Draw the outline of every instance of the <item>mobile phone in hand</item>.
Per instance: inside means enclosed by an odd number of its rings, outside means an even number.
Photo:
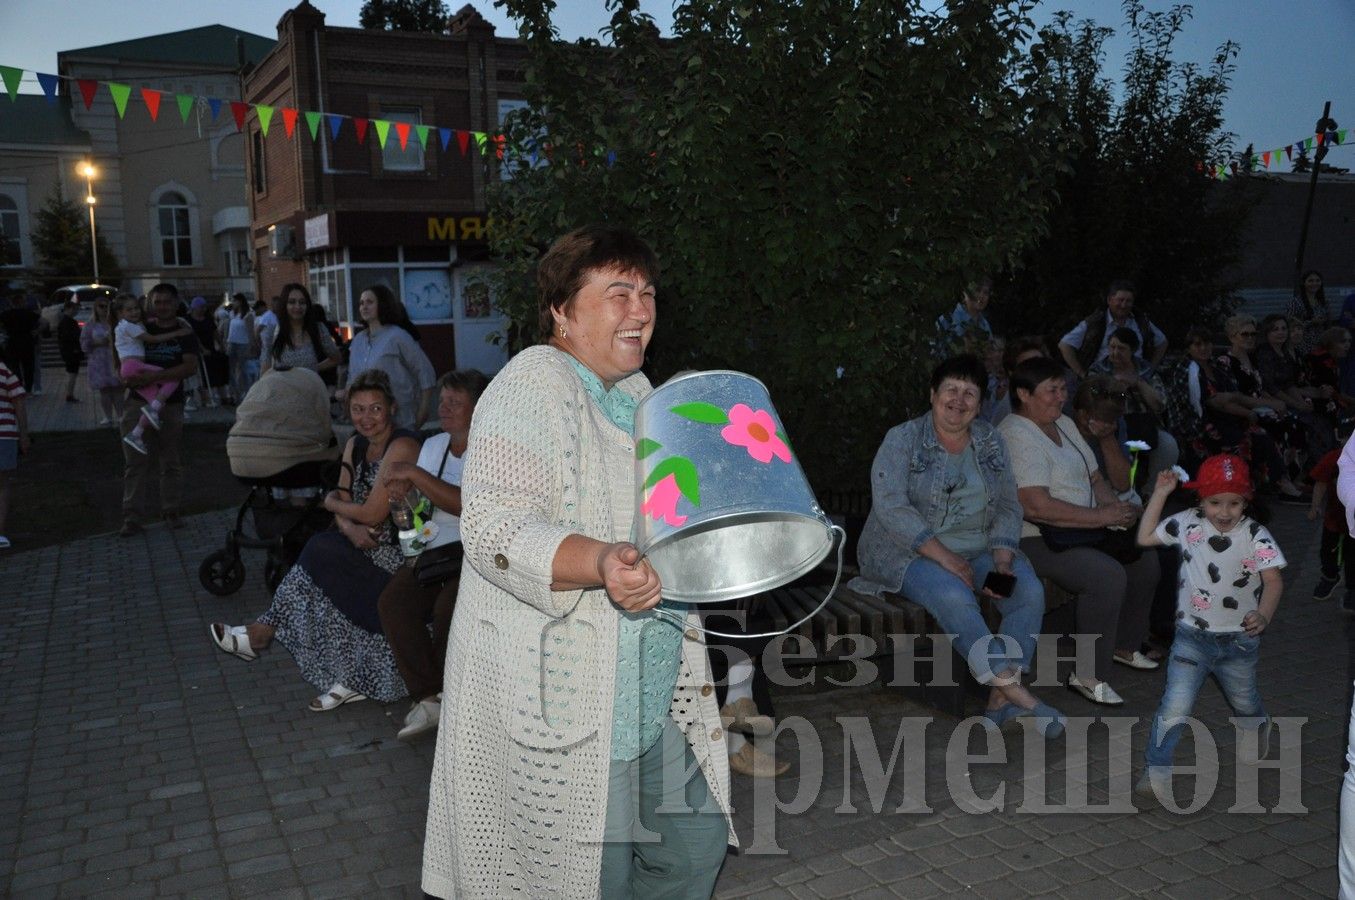
[[[1016,579],[1015,575],[1001,573],[997,571],[992,571],[986,577],[983,585],[984,589],[999,597],[1005,598],[1010,596],[1015,586]]]

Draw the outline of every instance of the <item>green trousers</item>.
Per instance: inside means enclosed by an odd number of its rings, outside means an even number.
[[[647,900],[705,900],[711,896],[727,850],[727,824],[679,727],[669,718],[659,741],[636,760],[610,762],[606,820],[601,866],[600,895],[603,900],[625,900],[632,897]]]

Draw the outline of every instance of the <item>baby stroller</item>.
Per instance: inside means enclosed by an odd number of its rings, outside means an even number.
[[[227,453],[234,476],[251,489],[226,536],[225,547],[208,555],[199,566],[199,581],[212,595],[225,596],[239,591],[246,577],[240,549],[265,549],[264,582],[271,593],[297,559],[308,538],[329,526],[332,517],[323,508],[323,495],[337,484],[341,449],[330,426],[327,391],[320,377],[310,369],[274,369],[252,387],[237,409],[237,418],[227,438]]]

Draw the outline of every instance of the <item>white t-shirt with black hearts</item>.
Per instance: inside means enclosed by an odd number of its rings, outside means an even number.
[[[1245,614],[1257,609],[1262,592],[1261,570],[1286,566],[1286,560],[1269,531],[1259,523],[1244,515],[1227,533],[1218,531],[1197,507],[1169,517],[1158,524],[1155,534],[1165,545],[1179,545],[1183,554],[1178,584],[1178,620],[1202,630],[1221,632],[1240,632]]]

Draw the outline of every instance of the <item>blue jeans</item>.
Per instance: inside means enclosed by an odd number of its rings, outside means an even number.
[[[937,621],[945,633],[957,635],[955,648],[965,655],[975,678],[982,684],[990,684],[997,674],[1014,669],[1029,671],[1045,609],[1042,583],[1024,557],[1016,556],[1011,567],[1016,580],[1012,596],[994,602],[1001,614],[1000,634],[1014,640],[1019,652],[1011,654],[1002,641],[991,632],[980,611],[975,592],[994,568],[993,556],[987,552],[968,559],[973,571],[975,589],[969,588],[956,576],[932,560],[920,557],[909,564],[904,575],[902,593],[910,600],[926,608]]]
[[[1184,721],[1190,714],[1202,686],[1210,674],[1214,675],[1235,715],[1239,717],[1265,717],[1255,677],[1260,638],[1247,636],[1245,632],[1207,632],[1189,625],[1178,624],[1170,653],[1164,697],[1152,722],[1146,754],[1148,768],[1170,767],[1176,747],[1186,726]]]

